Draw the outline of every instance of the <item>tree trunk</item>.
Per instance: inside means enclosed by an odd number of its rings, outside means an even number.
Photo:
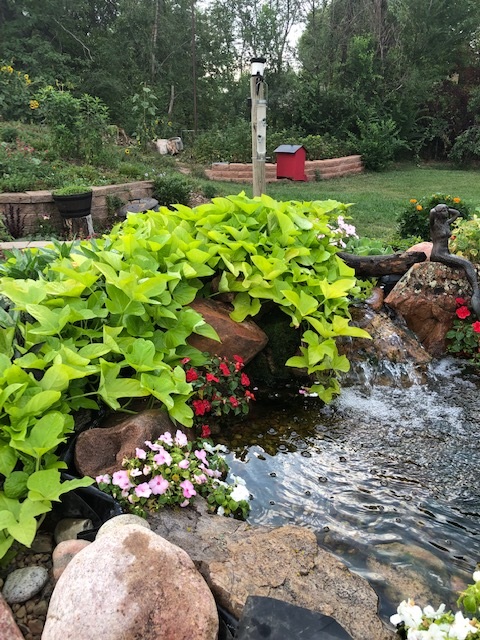
[[[336,254],[349,266],[355,270],[355,275],[361,277],[378,277],[386,275],[404,275],[414,264],[426,261],[426,254],[423,252],[406,252],[389,255],[373,256],[361,256],[342,252]]]

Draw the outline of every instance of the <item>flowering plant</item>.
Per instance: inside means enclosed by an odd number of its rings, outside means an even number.
[[[463,298],[456,298],[456,317],[454,320],[452,329],[446,333],[446,337],[449,341],[447,348],[448,352],[461,357],[468,358],[472,364],[480,365],[480,320],[472,321],[471,312],[468,306],[468,302]]]
[[[441,203],[443,203],[459,211],[463,219],[470,219],[470,211],[469,207],[460,197],[447,194],[436,193],[429,196],[424,197],[419,200],[415,198],[411,198],[406,208],[398,217],[399,231],[401,237],[417,236],[426,241],[430,241],[430,230],[429,213],[432,208]]]
[[[208,437],[210,430],[209,424],[205,424],[210,416],[219,417],[223,415],[244,415],[248,413],[250,400],[255,400],[255,396],[248,388],[250,384],[250,379],[242,370],[244,366],[244,361],[239,355],[233,355],[233,362],[224,357],[212,356],[200,369],[189,365],[190,359],[185,357],[182,361],[186,372],[186,381],[191,383],[194,392],[190,401],[194,412],[194,423],[201,428],[202,437]]]
[[[444,603],[436,610],[429,605],[423,609],[410,599],[401,602],[397,609],[397,613],[390,617],[390,621],[397,626],[397,630],[400,635],[408,640],[469,640],[480,639],[480,622],[475,618],[464,617],[463,613],[459,611],[454,614],[450,611],[446,611]],[[475,584],[471,585],[461,594],[458,602],[463,605],[466,610],[474,614],[480,603],[480,571],[474,571],[473,576]]]
[[[121,505],[134,514],[145,517],[147,512],[157,511],[164,506],[171,505],[188,506],[195,495],[200,495],[207,499],[210,511],[217,511],[222,515],[247,516],[249,511],[249,494],[243,479],[233,476],[234,485],[222,481],[228,470],[228,465],[220,452],[226,450],[220,445],[214,446],[205,439],[199,443],[190,442],[182,431],[178,430],[174,436],[169,432],[165,432],[155,442],[145,441],[145,448],[136,448],[134,458],[125,458],[122,463],[123,469],[107,474],[96,476],[96,482],[101,490],[112,495]]]

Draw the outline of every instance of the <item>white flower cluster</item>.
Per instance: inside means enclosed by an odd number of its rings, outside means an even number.
[[[446,612],[444,603],[436,610],[429,605],[423,609],[415,604],[414,600],[410,599],[401,602],[397,609],[397,613],[390,617],[391,623],[395,625],[403,625],[407,633],[407,640],[469,640],[480,639],[480,627],[476,626],[477,621],[465,617],[460,611],[456,613]],[[480,582],[480,571],[476,571],[473,576],[475,582]]]

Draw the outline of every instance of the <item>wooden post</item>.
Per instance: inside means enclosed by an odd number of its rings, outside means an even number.
[[[266,111],[265,88],[263,76],[263,70],[264,58],[252,58],[251,92],[251,119],[252,141],[252,161],[253,183],[253,197],[258,196],[266,192],[265,168],[266,156]],[[255,63],[262,65],[262,72],[254,72],[255,67]]]

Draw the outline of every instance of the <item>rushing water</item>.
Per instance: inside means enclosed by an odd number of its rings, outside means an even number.
[[[277,525],[289,523],[300,524],[315,530],[319,544],[342,558],[350,568],[367,578],[380,596],[380,614],[387,620],[401,599],[413,596],[421,605],[446,603],[454,608],[458,590],[468,584],[480,555],[480,481],[478,447],[478,433],[480,409],[480,378],[459,368],[453,361],[443,360],[433,366],[426,383],[400,388],[363,384],[346,388],[332,405],[323,408],[313,399],[306,400],[293,395],[258,407],[246,423],[225,436],[232,472],[245,478],[252,497],[250,523]]]

